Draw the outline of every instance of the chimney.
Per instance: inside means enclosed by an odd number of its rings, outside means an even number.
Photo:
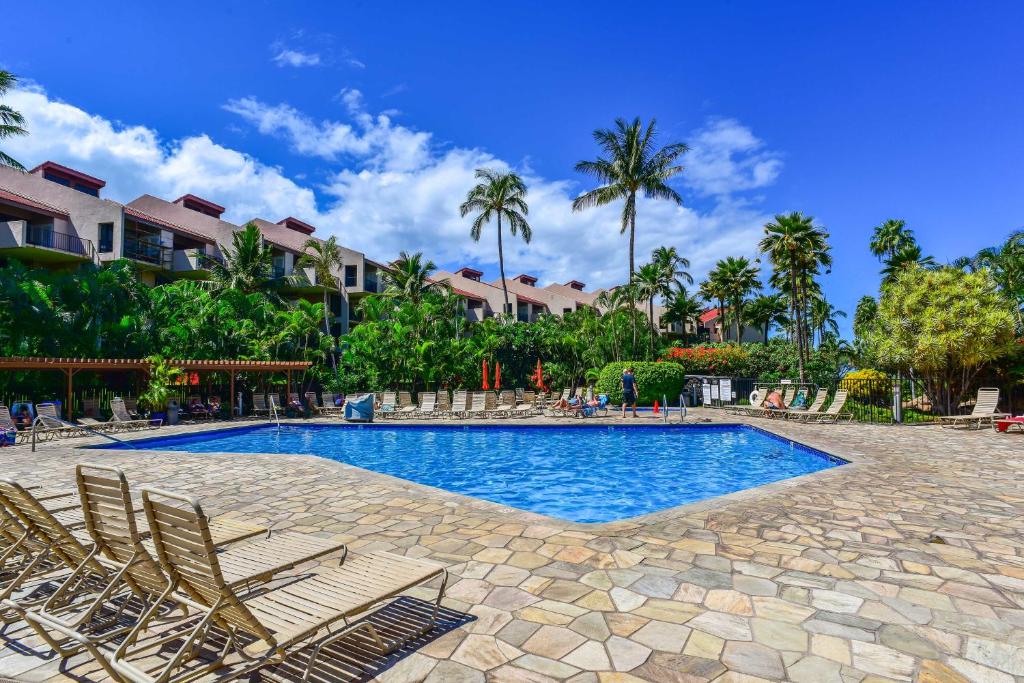
[[[532,287],[535,287],[537,282],[537,278],[526,274],[521,274],[512,279],[520,282],[525,285]]]
[[[479,282],[483,274],[482,272],[469,267],[464,267],[457,271],[456,270],[456,274],[460,275],[464,278]]]
[[[288,217],[278,222],[278,224],[287,228],[307,235],[311,235],[315,231],[315,227],[293,217]]]
[[[585,283],[581,282],[577,280],[572,280],[564,284],[567,286],[575,290],[579,291],[583,291],[585,287]]]
[[[47,161],[34,168],[29,172],[40,176],[47,180],[63,185],[92,196],[99,197],[100,191],[105,185],[105,181],[81,172],[51,161]]]
[[[225,210],[225,207],[191,194],[185,194],[172,202],[185,208],[219,219]]]

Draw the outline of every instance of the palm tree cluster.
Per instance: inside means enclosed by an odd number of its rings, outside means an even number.
[[[905,221],[898,219],[888,219],[874,229],[869,246],[872,255],[876,256],[883,265],[881,273],[884,284],[892,281],[904,270],[911,267],[919,267],[930,268],[936,265],[934,258],[923,254],[922,250],[915,237],[913,231],[906,227]]]
[[[1024,230],[1018,230],[1011,233],[1002,244],[981,249],[972,257],[962,257],[953,261],[953,267],[972,272],[987,270],[1007,298],[1014,303],[1014,313],[1019,334],[1024,334]]]
[[[7,105],[0,104],[0,140],[22,135],[26,135],[28,131],[24,127],[25,122],[23,115]],[[17,84],[17,78],[8,71],[0,70],[0,97],[4,96],[12,88]],[[14,158],[0,150],[0,165],[8,166],[20,170],[24,170],[24,166]]]

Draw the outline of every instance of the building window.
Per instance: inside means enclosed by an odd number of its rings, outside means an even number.
[[[99,192],[96,188],[76,183],[72,188],[76,190],[92,196],[99,197]]]
[[[108,223],[99,223],[99,239],[98,248],[100,253],[109,253],[113,251],[113,242],[114,224],[109,222]]]
[[[44,172],[44,179],[57,183],[64,186],[70,187],[71,185],[70,181],[62,177],[52,174],[48,172]]]
[[[355,287],[357,282],[357,266],[353,265],[344,265],[344,282],[346,287]]]
[[[563,315],[566,315],[571,313],[572,312],[572,308],[563,308]]]

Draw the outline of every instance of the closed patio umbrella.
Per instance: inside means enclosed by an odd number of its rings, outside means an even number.
[[[488,380],[488,364],[486,359],[483,359],[482,364],[482,374],[483,378],[482,387],[483,390],[489,390],[490,388]]]
[[[501,387],[501,369],[500,362],[495,362],[494,388],[497,392]]]

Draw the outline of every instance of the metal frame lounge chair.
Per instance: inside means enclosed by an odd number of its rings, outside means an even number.
[[[511,415],[516,406],[516,401],[515,392],[512,390],[502,390],[500,393],[496,402],[495,413],[506,417]]]
[[[147,419],[134,419],[130,416],[123,400],[119,398],[115,398],[110,401],[110,408],[112,412],[112,421],[118,422],[120,427],[128,430],[135,429],[157,428],[162,425],[162,419],[153,420]]]
[[[265,394],[254,392],[252,397],[253,409],[253,415],[258,417],[264,415],[268,417],[273,413],[268,403]]]
[[[799,410],[789,409],[784,414],[785,418],[801,421],[805,421],[809,419],[816,418],[819,414],[824,404],[828,397],[828,388],[819,388],[813,401],[809,407],[805,410]]]
[[[323,412],[322,408],[318,404],[316,392],[305,392],[304,395],[305,402],[309,409],[311,414],[314,415],[322,414]]]
[[[38,438],[42,433],[48,436],[70,437],[85,436],[90,434],[89,430],[64,422],[57,413],[55,403],[40,403],[35,406],[37,416],[35,420],[45,428],[41,430],[36,428],[34,423],[33,430]]]
[[[436,408],[438,416],[447,416],[450,414],[452,407],[450,393],[446,390],[440,390],[436,392]]]
[[[853,421],[853,414],[848,412],[843,411],[848,395],[846,390],[837,390],[828,409],[820,413],[816,416],[808,418],[807,422],[819,424],[835,424],[844,419],[848,423]]]
[[[379,409],[376,415],[382,419],[387,419],[396,417],[398,405],[396,397],[396,392],[390,391],[385,391],[382,396]]]
[[[531,391],[524,391],[521,401],[511,412],[511,415],[517,417],[528,417],[537,413],[537,397],[535,392]]]
[[[386,642],[370,622],[349,623],[349,619],[406,590],[438,578],[442,579],[431,620],[413,636],[428,632],[434,625],[447,578],[446,568],[417,559],[377,552],[343,559],[341,566],[306,571],[277,587],[244,593],[224,575],[220,555],[215,551],[200,503],[193,498],[144,486],[142,495],[160,565],[172,582],[163,596],[188,606],[194,614],[156,642],[134,646],[137,637],[158,613],[159,605],[152,606],[115,651],[94,649],[106,662],[105,668],[116,677],[137,683],[191,679],[227,665],[238,667],[227,675],[237,679],[268,664],[282,661],[306,645],[314,647],[302,680],[307,680],[322,648],[363,629],[384,653],[393,650],[401,642]],[[213,625],[224,635],[223,645],[213,660],[191,666]],[[180,647],[150,671],[143,668],[150,652],[173,642]],[[345,626],[332,632],[331,627],[341,622]],[[190,664],[189,669],[176,676],[184,664]],[[328,633],[316,638],[326,628]]]
[[[17,426],[14,422],[9,408],[0,402],[0,430],[7,432],[14,432],[16,435],[16,443],[22,443],[28,439],[30,432],[27,430],[18,430]]]
[[[323,405],[317,409],[323,416],[336,417],[343,416],[345,411],[344,399],[341,404],[337,406],[336,401],[339,395],[334,393],[323,393]]]
[[[421,392],[419,396],[421,402],[417,410],[412,416],[415,417],[421,417],[432,418],[437,416],[437,397],[436,393],[430,392]]]
[[[941,427],[949,427],[966,426],[979,429],[985,424],[992,425],[994,420],[1009,416],[1009,413],[997,412],[997,408],[1000,391],[998,388],[979,388],[974,406],[970,414],[953,416],[940,416],[940,423]]]
[[[457,390],[454,393],[448,416],[455,419],[460,419],[466,417],[469,398],[468,392],[464,390]]]
[[[418,411],[418,407],[416,402],[413,398],[411,392],[405,391],[399,391],[395,417],[401,418],[414,417]]]

